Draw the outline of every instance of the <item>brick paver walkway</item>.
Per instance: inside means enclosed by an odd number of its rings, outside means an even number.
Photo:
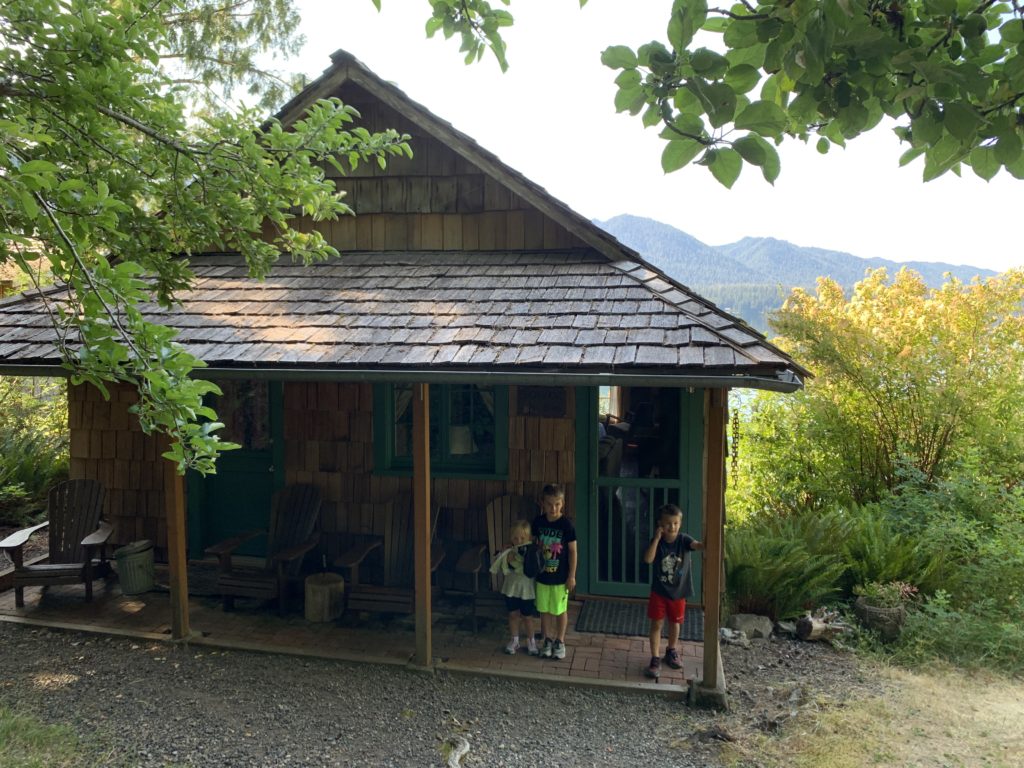
[[[434,610],[432,644],[436,667],[459,671],[532,678],[541,677],[581,684],[602,685],[681,694],[686,680],[701,675],[702,643],[681,643],[684,670],[674,671],[663,665],[661,678],[656,684],[644,677],[643,670],[649,660],[647,638],[576,632],[573,628],[581,604],[571,603],[566,660],[540,660],[523,652],[510,657],[503,652],[507,630],[505,620],[481,621],[478,633],[473,633],[465,616],[453,603],[443,602]],[[411,662],[416,647],[412,617],[402,617],[386,623],[374,616],[346,616],[337,622],[313,625],[297,612],[281,618],[253,601],[239,600],[237,611],[224,613],[217,598],[190,597],[190,622],[197,644],[335,658],[343,660],[406,665]],[[0,620],[163,640],[169,638],[170,605],[167,593],[151,592],[136,596],[123,596],[115,581],[97,582],[95,601],[86,604],[82,586],[26,588],[26,608],[15,609],[13,589],[0,594]]]

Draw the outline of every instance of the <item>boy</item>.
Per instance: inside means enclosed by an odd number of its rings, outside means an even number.
[[[643,555],[643,562],[652,565],[652,585],[648,605],[648,617],[651,621],[650,630],[651,661],[644,673],[651,678],[659,678],[661,665],[660,648],[662,624],[667,616],[669,622],[667,647],[664,662],[673,669],[683,668],[676,646],[685,612],[686,599],[692,593],[690,551],[703,549],[703,544],[686,534],[680,534],[682,522],[682,510],[674,504],[666,504],[658,510],[658,521],[653,538]]]
[[[541,658],[565,659],[566,651],[564,642],[568,623],[568,595],[575,590],[576,580],[577,558],[576,533],[572,522],[563,515],[565,499],[564,489],[558,485],[547,485],[543,488],[541,503],[542,513],[534,519],[531,527],[532,533],[542,551],[544,566],[537,576],[535,588],[537,609],[541,617],[541,627],[544,640],[540,654]]]

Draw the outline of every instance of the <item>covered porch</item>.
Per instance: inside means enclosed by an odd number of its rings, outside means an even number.
[[[571,601],[566,660],[546,661],[521,653],[511,656],[504,654],[506,624],[497,614],[473,632],[462,607],[443,600],[431,616],[432,656],[427,668],[471,674],[485,674],[573,685],[608,687],[682,698],[688,694],[687,681],[702,676],[703,643],[683,642],[680,646],[684,667],[678,671],[665,668],[657,683],[642,676],[649,656],[647,638],[575,631],[581,602]],[[246,603],[233,612],[223,612],[216,597],[192,597],[188,600],[189,645],[301,655],[359,662],[417,667],[415,623],[410,616],[384,621],[346,616],[336,622],[309,623],[299,611],[280,617],[255,603]],[[95,601],[87,603],[82,600],[82,586],[28,587],[25,608],[15,608],[13,591],[0,592],[0,621],[31,626],[121,636],[149,642],[173,642],[174,622],[169,593],[154,592],[132,596],[123,595],[115,579],[97,580]]]

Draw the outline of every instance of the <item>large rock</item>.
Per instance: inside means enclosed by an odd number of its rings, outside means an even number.
[[[752,639],[761,638],[769,638],[773,630],[773,622],[768,617],[751,614],[732,614],[727,621],[727,627],[731,629],[743,632],[747,637]]]

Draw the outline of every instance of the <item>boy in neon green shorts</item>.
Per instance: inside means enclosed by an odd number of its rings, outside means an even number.
[[[563,514],[565,499],[564,489],[558,485],[548,485],[543,488],[541,503],[542,513],[534,519],[531,527],[532,533],[543,554],[544,565],[536,580],[536,607],[541,616],[541,627],[544,639],[540,657],[550,659],[565,659],[566,651],[564,642],[568,623],[568,596],[574,591],[576,583],[577,557],[576,533],[572,521]]]

